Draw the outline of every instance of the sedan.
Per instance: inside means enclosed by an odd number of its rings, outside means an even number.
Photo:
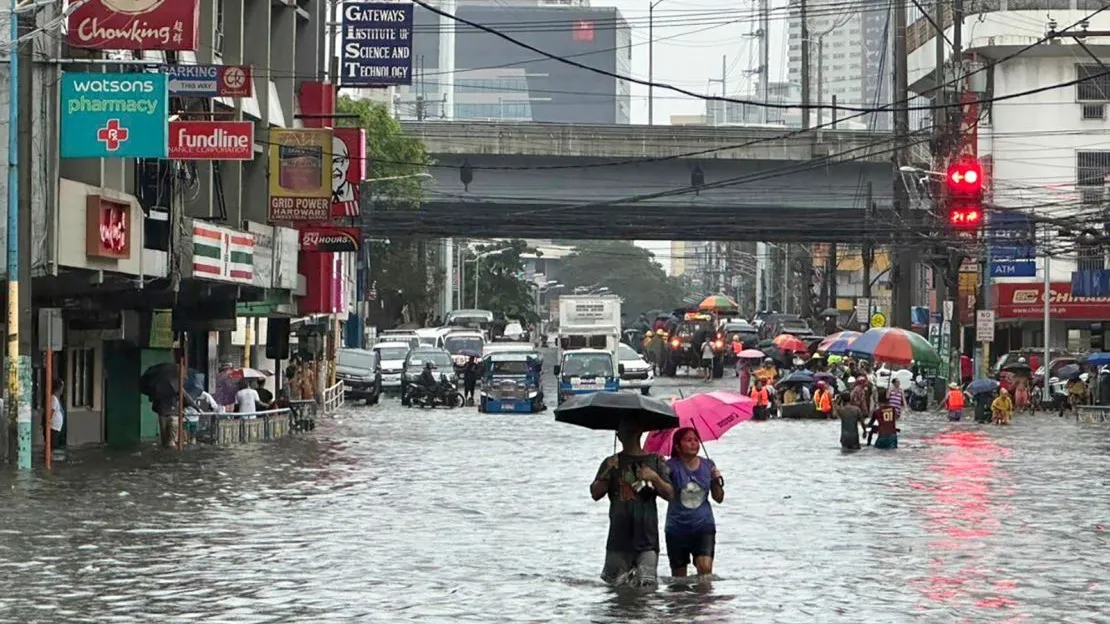
[[[621,389],[639,389],[644,396],[649,395],[654,378],[652,366],[641,357],[636,351],[626,344],[620,343],[618,347],[619,362],[623,368],[621,375],[620,385]]]

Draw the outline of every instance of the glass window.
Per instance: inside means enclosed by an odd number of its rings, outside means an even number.
[[[95,385],[96,381],[95,372],[95,359],[96,351],[93,347],[86,349],[74,349],[69,352],[69,365],[70,375],[68,386],[65,391],[69,397],[69,407],[77,409],[95,409]]]

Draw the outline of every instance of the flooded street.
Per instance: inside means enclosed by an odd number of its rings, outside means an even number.
[[[935,414],[912,414],[904,422],[900,450],[841,453],[838,423],[778,421],[742,424],[708,449],[726,476],[726,502],[717,508],[717,580],[708,586],[670,584],[645,597],[612,591],[598,580],[607,529],[607,502],[591,502],[587,489],[600,461],[613,450],[613,436],[555,423],[550,411],[539,415],[480,415],[473,409],[425,411],[403,409],[394,398],[374,408],[353,407],[310,434],[273,443],[172,454],[115,455],[84,453],[45,476],[0,475],[4,496],[0,528],[0,622],[710,622],[1110,622],[1110,513],[1104,495],[1110,475],[1110,427],[1048,416],[1018,417],[1009,429],[947,422]]]

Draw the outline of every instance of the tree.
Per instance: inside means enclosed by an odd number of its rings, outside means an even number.
[[[524,267],[523,254],[538,254],[539,252],[521,240],[511,240],[476,247],[474,251],[467,251],[465,255],[466,261],[465,282],[462,286],[464,307],[474,303],[475,271],[478,277],[478,308],[487,309],[504,318],[530,323],[538,320],[535,301],[534,286],[524,279]]]
[[[385,107],[368,101],[341,97],[336,105],[337,113],[354,117],[337,119],[337,125],[363,128],[366,133],[367,176],[372,179],[399,178],[372,183],[373,201],[376,210],[417,210],[423,197],[422,186],[416,175],[425,171],[429,158],[422,142],[405,134],[399,122],[390,116]],[[401,322],[404,311],[413,322],[422,324],[434,306],[444,280],[443,270],[432,262],[425,242],[416,237],[395,237],[389,240],[365,240],[375,234],[363,219],[364,243],[367,247],[370,270],[369,282],[377,295],[377,306],[371,306],[371,323],[384,327],[390,327]]]
[[[668,277],[651,252],[630,242],[620,241],[597,241],[578,244],[572,253],[564,258],[557,277],[566,287],[562,293],[573,293],[576,287],[608,287],[608,292],[622,297],[622,311],[628,324],[634,322],[639,316],[652,310],[671,310],[682,305],[685,289],[679,280]]]

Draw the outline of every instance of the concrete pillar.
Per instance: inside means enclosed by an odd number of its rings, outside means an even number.
[[[436,103],[429,111],[429,117],[434,118],[453,119],[455,66],[455,35],[456,21],[445,16],[440,16],[439,27],[438,74],[435,79],[439,84],[437,90],[440,95],[440,102]],[[440,0],[437,7],[449,15],[455,15],[457,8],[456,0]]]
[[[296,52],[296,44],[295,40],[297,15],[296,8],[283,5],[274,5],[271,10],[270,62],[268,66],[270,74],[270,80],[275,86],[284,118],[283,125],[290,127],[295,126],[296,96],[296,87],[299,77],[295,75],[296,68],[294,60]]]

